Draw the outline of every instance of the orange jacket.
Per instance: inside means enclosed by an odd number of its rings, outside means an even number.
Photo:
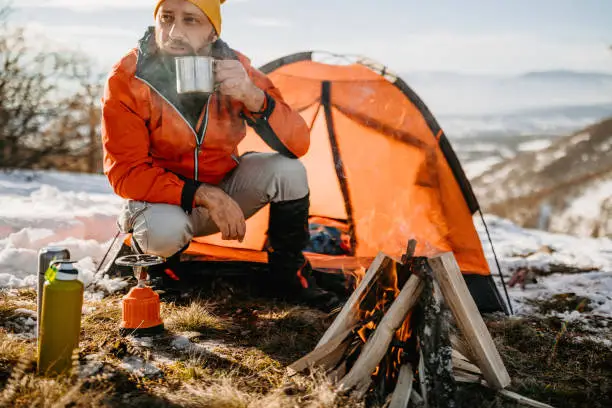
[[[151,38],[141,40],[140,47],[132,50],[114,66],[108,78],[102,103],[102,140],[104,152],[104,170],[115,192],[122,197],[135,200],[181,205],[186,212],[192,210],[195,191],[201,183],[218,184],[237,164],[237,146],[246,134],[246,124],[251,125],[268,145],[282,154],[296,158],[305,154],[310,146],[309,130],[302,117],[284,102],[280,92],[264,74],[251,66],[248,58],[236,53],[251,79],[266,94],[265,113],[258,114],[249,113],[241,102],[214,93],[209,99],[208,109],[204,106],[197,121],[190,124],[180,99],[176,93],[175,82],[166,75],[159,76],[161,62],[147,55],[143,48],[150,47]],[[197,137],[203,133],[202,144],[198,146]]]

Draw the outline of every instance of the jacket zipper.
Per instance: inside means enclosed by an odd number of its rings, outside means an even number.
[[[147,85],[153,90],[176,111],[183,120],[187,125],[192,132],[194,136],[196,143],[196,147],[194,150],[194,171],[195,181],[198,181],[198,159],[199,151],[204,139],[205,134],[207,129],[209,116],[209,106],[212,95],[208,98],[206,105],[205,118],[203,125],[203,129],[201,141],[196,131],[192,127],[184,116],[176,106],[172,103],[160,92],[150,83],[137,75],[134,77]]]
[[[205,108],[205,113],[204,120],[201,126],[202,126],[200,133],[201,139],[196,133],[196,147],[194,151],[194,177],[195,181],[198,181],[199,171],[199,154],[200,148],[203,143],[205,135],[207,131],[208,124],[209,118],[209,108],[212,97],[212,94],[207,100]]]

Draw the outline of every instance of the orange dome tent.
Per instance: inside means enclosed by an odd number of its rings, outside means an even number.
[[[403,80],[387,71],[386,67],[361,59],[348,64],[335,64],[315,61],[316,53],[304,52],[280,58],[260,68],[281,91],[286,101],[304,117],[311,130],[311,149],[301,160],[307,168],[311,193],[311,215],[318,221],[344,228],[350,238],[350,255],[336,256],[309,253],[308,257],[315,268],[350,268],[360,265],[366,267],[379,250],[398,258],[405,250],[408,239],[415,238],[418,242],[417,255],[432,255],[440,252],[453,251],[480,311],[506,310],[493,280],[471,216],[480,208],[470,185],[448,140],[429,110]],[[243,243],[222,241],[219,234],[195,239],[184,254],[199,259],[236,260],[266,262],[265,244],[268,212],[266,208],[247,221],[247,234]],[[241,152],[272,150],[250,129],[241,146]]]

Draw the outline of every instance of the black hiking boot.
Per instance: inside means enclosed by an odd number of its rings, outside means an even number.
[[[338,307],[341,303],[338,297],[332,292],[327,291],[318,286],[312,274],[312,269],[310,264],[305,258],[302,252],[309,242],[308,218],[309,206],[309,196],[297,200],[270,204],[270,218],[268,235],[269,241],[268,258],[273,287],[282,299],[299,303],[328,312]]]

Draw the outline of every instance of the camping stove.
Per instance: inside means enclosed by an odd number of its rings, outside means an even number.
[[[143,254],[145,255],[129,255],[118,258],[115,263],[120,266],[127,266],[133,268],[134,275],[138,281],[136,287],[132,288],[127,295],[122,298],[122,321],[120,327],[120,335],[148,336],[161,333],[165,328],[160,316],[160,304],[159,295],[146,285],[146,281],[148,274],[148,267],[160,264],[164,262],[163,257]]]

